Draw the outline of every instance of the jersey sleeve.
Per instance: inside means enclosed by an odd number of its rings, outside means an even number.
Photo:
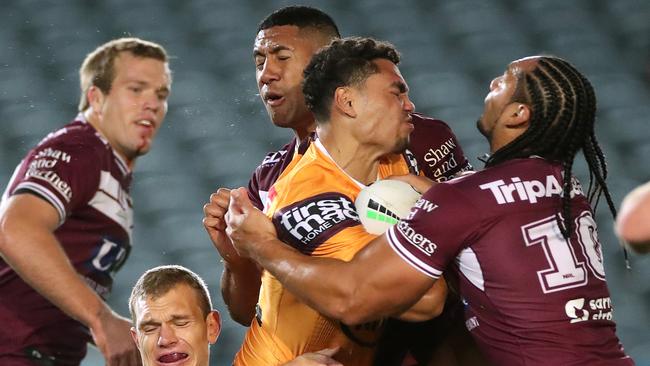
[[[28,155],[22,163],[24,174],[18,176],[11,194],[28,192],[36,195],[46,200],[57,210],[61,224],[74,209],[87,203],[96,191],[99,183],[99,177],[100,163],[92,146],[82,143],[76,144],[58,140],[37,147]]]
[[[320,194],[300,199],[277,210],[273,215],[272,219],[279,237],[282,241],[290,245],[304,254],[310,255],[317,250],[323,250],[320,246],[345,229],[357,226],[361,228],[361,224],[351,199],[338,192],[327,192]]]
[[[419,170],[426,176],[435,181],[441,182],[449,180],[457,174],[464,171],[473,170],[472,166],[466,157],[455,135],[449,126],[443,121],[417,114],[413,114],[413,120],[415,129],[411,136],[409,149],[417,163]]]
[[[257,208],[261,210],[263,209],[263,200],[260,196],[259,183],[259,175],[260,167],[257,167],[253,173],[248,183],[248,196],[252,204]]]
[[[448,265],[468,243],[477,219],[476,208],[454,188],[448,184],[443,183],[435,186],[424,194],[416,203],[408,217],[389,229],[386,235],[389,243],[392,248],[401,258],[426,275],[435,278],[439,278]]]

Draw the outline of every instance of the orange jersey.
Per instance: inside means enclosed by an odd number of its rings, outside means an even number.
[[[354,202],[361,189],[365,186],[348,175],[333,161],[320,142],[315,140],[300,159],[294,159],[290,167],[283,172],[269,192],[266,214],[273,220],[280,239],[307,255],[334,258],[348,261],[375,237],[364,230],[355,211]],[[234,365],[277,365],[287,362],[304,353],[337,346],[342,347],[336,358],[345,365],[370,365],[373,360],[374,350],[372,346],[381,329],[379,322],[355,327],[347,327],[334,320],[326,318],[299,300],[268,272],[264,270],[256,316],[235,359]],[[409,173],[409,166],[402,156],[396,155],[380,163],[378,178]]]

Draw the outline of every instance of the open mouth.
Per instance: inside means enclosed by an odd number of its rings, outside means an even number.
[[[154,127],[154,123],[153,122],[149,120],[143,119],[144,120],[139,120],[135,123],[140,126],[153,128]]]
[[[169,363],[173,363],[181,361],[189,357],[189,355],[185,353],[173,352],[174,353],[170,353],[160,356],[157,361],[164,364]]]
[[[280,104],[281,104],[284,99],[285,98],[281,95],[276,93],[270,92],[265,94],[264,98],[267,104],[271,106],[276,106]]]

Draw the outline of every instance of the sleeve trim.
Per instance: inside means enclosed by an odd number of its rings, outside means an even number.
[[[411,253],[401,243],[398,239],[395,232],[397,225],[395,225],[386,232],[388,242],[391,247],[402,259],[415,268],[427,276],[436,279],[440,278],[442,275],[442,271],[438,270],[431,266],[426,264]]]
[[[49,190],[45,187],[39,184],[32,182],[21,182],[14,190],[14,192],[18,192],[20,190],[24,190],[31,191],[35,193],[44,199],[52,205],[57,211],[59,215],[59,226],[65,221],[66,215],[65,207],[59,198]]]

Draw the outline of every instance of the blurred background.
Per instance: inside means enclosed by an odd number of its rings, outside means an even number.
[[[48,133],[75,118],[79,92],[77,71],[84,56],[100,44],[120,36],[136,36],[162,43],[171,55],[174,80],[167,118],[157,137],[152,152],[138,160],[132,192],[136,210],[134,247],[129,260],[118,274],[110,304],[122,314],[127,315],[127,299],[132,285],[143,271],[155,265],[177,263],[193,269],[205,278],[224,321],[222,335],[213,350],[212,365],[228,365],[241,343],[245,328],[231,321],[221,299],[219,285],[221,263],[201,225],[202,207],[215,188],[243,186],[266,152],[278,149],[292,137],[288,131],[272,127],[257,93],[251,47],[258,22],[276,8],[297,3],[287,1],[227,0],[120,0],[104,1],[4,0],[0,18],[0,192],[4,190],[14,168],[27,151]],[[568,59],[587,75],[595,87],[599,103],[597,134],[609,161],[609,185],[617,206],[627,191],[650,179],[650,65],[650,0],[412,0],[341,0],[337,1],[305,1],[298,3],[320,7],[334,18],[344,36],[363,35],[393,42],[404,55],[400,68],[409,85],[418,111],[448,121],[475,167],[483,167],[476,157],[487,151],[487,144],[474,127],[490,82],[513,59],[546,52]],[[608,280],[614,304],[619,337],[638,365],[650,365],[650,257],[631,256],[632,270],[625,270],[622,252],[612,230],[612,218],[602,203],[597,216],[605,255]],[[91,349],[84,366],[104,364],[97,350]],[[586,184],[585,164],[578,164],[577,173]]]

